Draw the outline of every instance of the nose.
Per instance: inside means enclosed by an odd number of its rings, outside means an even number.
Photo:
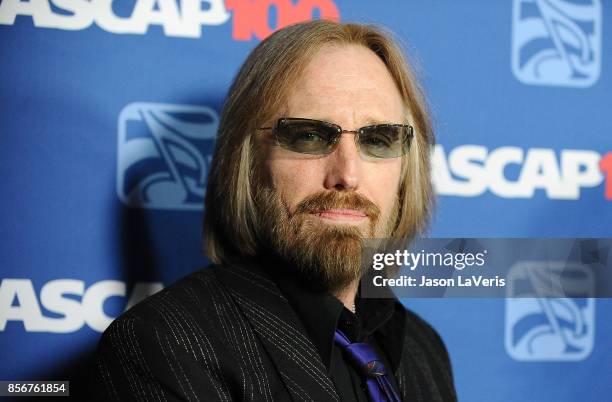
[[[357,190],[360,180],[362,165],[361,157],[353,134],[349,133],[345,133],[340,136],[339,142],[335,150],[327,158],[328,167],[324,185],[326,189],[347,190]]]

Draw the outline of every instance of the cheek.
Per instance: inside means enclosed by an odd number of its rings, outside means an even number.
[[[304,198],[308,195],[321,190],[323,181],[321,177],[322,173],[317,164],[310,160],[274,158],[267,161],[266,166],[270,179],[272,187],[277,190],[288,203],[291,210]]]
[[[385,214],[389,212],[393,203],[395,200],[399,190],[401,171],[401,159],[379,162],[367,169],[368,194],[370,192],[373,201],[379,205]]]

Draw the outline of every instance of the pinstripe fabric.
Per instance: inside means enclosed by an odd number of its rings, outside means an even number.
[[[432,327],[412,312],[407,311],[406,330],[404,339],[405,345],[403,350],[401,362],[395,374],[403,400],[414,402],[444,402],[457,400],[450,361],[445,347],[439,336]]]
[[[341,401],[315,347],[308,337],[299,319],[275,284],[256,267],[226,266],[198,271],[140,303],[112,323],[102,336],[98,348],[97,370],[98,382],[92,396],[99,400],[126,400],[159,401],[173,400],[256,401]],[[415,315],[408,313],[408,330],[404,337],[406,347],[396,374],[401,393],[406,401],[455,401],[450,364],[443,345],[436,333]]]

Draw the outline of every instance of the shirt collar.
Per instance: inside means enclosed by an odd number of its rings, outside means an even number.
[[[344,307],[343,303],[330,293],[302,285],[291,272],[291,268],[284,266],[277,260],[266,259],[265,263],[267,271],[271,273],[270,278],[278,287],[296,313],[320,355],[327,369],[329,370],[332,352],[334,335],[337,327],[344,330],[353,342],[361,342],[367,337],[374,337],[380,347],[386,355],[393,370],[395,372],[400,362],[404,341],[405,309],[391,292],[389,298],[379,299],[362,298],[358,296],[356,300],[356,315]],[[347,323],[352,328],[347,328]]]

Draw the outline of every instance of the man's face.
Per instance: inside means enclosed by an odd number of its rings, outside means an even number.
[[[283,225],[290,226],[292,230],[283,233],[291,248],[312,247],[327,249],[328,253],[354,253],[358,248],[339,244],[340,248],[335,250],[332,243],[335,239],[340,243],[361,241],[360,237],[382,237],[389,234],[390,221],[394,222],[402,163],[401,158],[369,159],[361,155],[353,133],[343,133],[335,150],[329,155],[315,155],[299,154],[277,146],[263,146],[262,151],[266,153],[262,172],[271,190],[282,204],[275,206],[283,210],[275,219],[284,221]],[[321,49],[309,63],[300,79],[290,90],[286,108],[281,117],[297,117],[321,120],[337,124],[346,130],[355,130],[363,126],[381,123],[405,123],[405,111],[400,94],[384,63],[369,48],[353,45],[329,45]],[[355,278],[355,267],[346,270],[345,274]],[[325,238],[325,244],[310,245],[305,243],[318,242]],[[315,258],[321,264],[328,260]],[[342,265],[337,256],[333,260]],[[303,256],[305,251],[296,251]]]

